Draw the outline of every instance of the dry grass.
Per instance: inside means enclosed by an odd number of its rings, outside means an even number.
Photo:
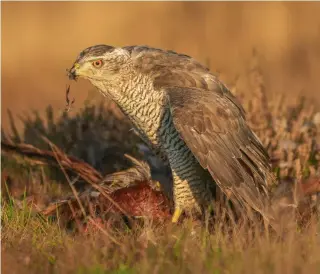
[[[82,192],[90,182],[91,187],[107,174],[127,168],[131,165],[123,156],[124,152],[142,159],[137,147],[139,141],[130,129],[130,125],[112,104],[87,105],[74,118],[65,113],[54,123],[52,109],[48,107],[47,116],[44,120],[36,114],[24,119],[25,129],[22,135],[18,134],[11,118],[12,134],[2,132],[3,141],[12,142],[11,150],[21,150],[18,154],[28,157],[12,157],[11,153],[2,154],[2,235],[2,273],[319,273],[320,263],[318,200],[320,169],[320,113],[302,98],[288,101],[284,96],[267,101],[263,74],[254,60],[249,74],[240,76],[247,79],[247,87],[254,91],[254,96],[247,100],[236,85],[230,87],[242,101],[248,112],[248,120],[267,148],[272,160],[273,168],[279,181],[271,190],[274,194],[274,202],[284,215],[283,204],[293,204],[299,207],[291,228],[282,238],[269,231],[261,230],[261,225],[246,222],[230,223],[221,211],[212,223],[204,224],[194,220],[186,220],[176,227],[165,221],[169,214],[166,207],[153,208],[147,218],[137,218],[139,214],[146,216],[146,210],[166,200],[148,182],[129,188],[108,191],[106,195],[131,212],[129,219],[125,218],[110,204],[99,211],[92,199],[83,199],[84,213],[77,211],[78,201],[74,200],[52,217],[46,217],[38,212],[53,201],[73,194],[68,183],[82,176],[73,186],[76,192]],[[53,151],[41,136],[45,136],[58,147]],[[154,174],[164,169],[156,164],[150,173]],[[136,197],[133,204],[128,203],[128,193]],[[167,212],[160,218],[150,218],[160,212]],[[62,173],[56,158],[66,171]],[[150,164],[152,155],[145,155]],[[18,146],[21,142],[30,144]],[[3,152],[9,148],[2,146]]]
[[[68,273],[233,273],[318,273],[320,265],[319,251],[320,253],[318,234],[320,225],[316,221],[305,231],[292,231],[282,240],[263,233],[258,234],[254,227],[250,227],[238,225],[227,229],[222,223],[218,222],[213,233],[192,223],[187,221],[179,227],[162,226],[150,223],[130,229],[124,229],[120,231],[115,228],[109,228],[108,233],[112,234],[112,238],[101,231],[92,229],[89,235],[78,235],[67,234],[65,230],[56,223],[32,215],[27,207],[19,209],[9,204],[4,204],[2,208],[3,212],[2,218],[3,228],[2,235],[3,273]],[[14,261],[9,266],[7,261]]]

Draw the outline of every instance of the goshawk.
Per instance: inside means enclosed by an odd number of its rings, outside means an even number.
[[[116,47],[105,45],[95,45],[82,51],[69,71],[69,78],[74,80],[80,77],[87,79],[105,96],[111,98],[131,121],[142,139],[149,145],[153,152],[170,165],[173,177],[173,190],[174,213],[171,221],[177,222],[182,212],[203,212],[213,201],[215,184],[236,203],[259,212],[266,219],[270,219],[268,185],[273,178],[267,153],[259,140],[246,123],[244,110],[238,101],[224,85],[204,66],[189,56],[146,46],[138,46]]]

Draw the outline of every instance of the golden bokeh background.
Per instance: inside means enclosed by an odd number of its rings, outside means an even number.
[[[89,46],[102,43],[117,46],[141,44],[169,49],[188,54],[203,62],[210,60],[210,68],[224,72],[227,79],[232,79],[247,66],[254,46],[264,57],[264,68],[268,78],[268,93],[284,93],[293,96],[302,90],[315,102],[320,103],[320,2],[232,2],[125,2],[1,2],[2,37],[2,76],[1,86],[2,92],[2,105],[1,110],[3,127],[7,129],[8,123],[7,108],[11,109],[15,115],[24,115],[34,109],[43,111],[49,103],[59,112],[65,107],[65,89],[69,82],[66,76],[66,68],[70,67],[79,52]],[[71,85],[71,93],[76,98],[75,111],[81,107],[91,88],[89,83],[81,80]]]

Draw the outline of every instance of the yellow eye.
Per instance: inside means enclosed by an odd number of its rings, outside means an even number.
[[[103,61],[101,60],[96,60],[92,62],[92,65],[96,68],[101,68],[103,64]]]

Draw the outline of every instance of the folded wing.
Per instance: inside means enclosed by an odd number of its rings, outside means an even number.
[[[221,92],[210,91],[196,88],[178,87],[167,87],[166,90],[175,127],[179,132],[182,138],[193,153],[203,168],[207,169],[210,173],[219,187],[225,192],[232,193],[235,199],[245,205],[249,205],[252,208],[261,213],[265,218],[269,218],[266,207],[269,203],[268,190],[268,182],[272,181],[273,177],[270,168],[268,155],[259,140],[250,129],[246,123],[244,113],[228,94]]]

